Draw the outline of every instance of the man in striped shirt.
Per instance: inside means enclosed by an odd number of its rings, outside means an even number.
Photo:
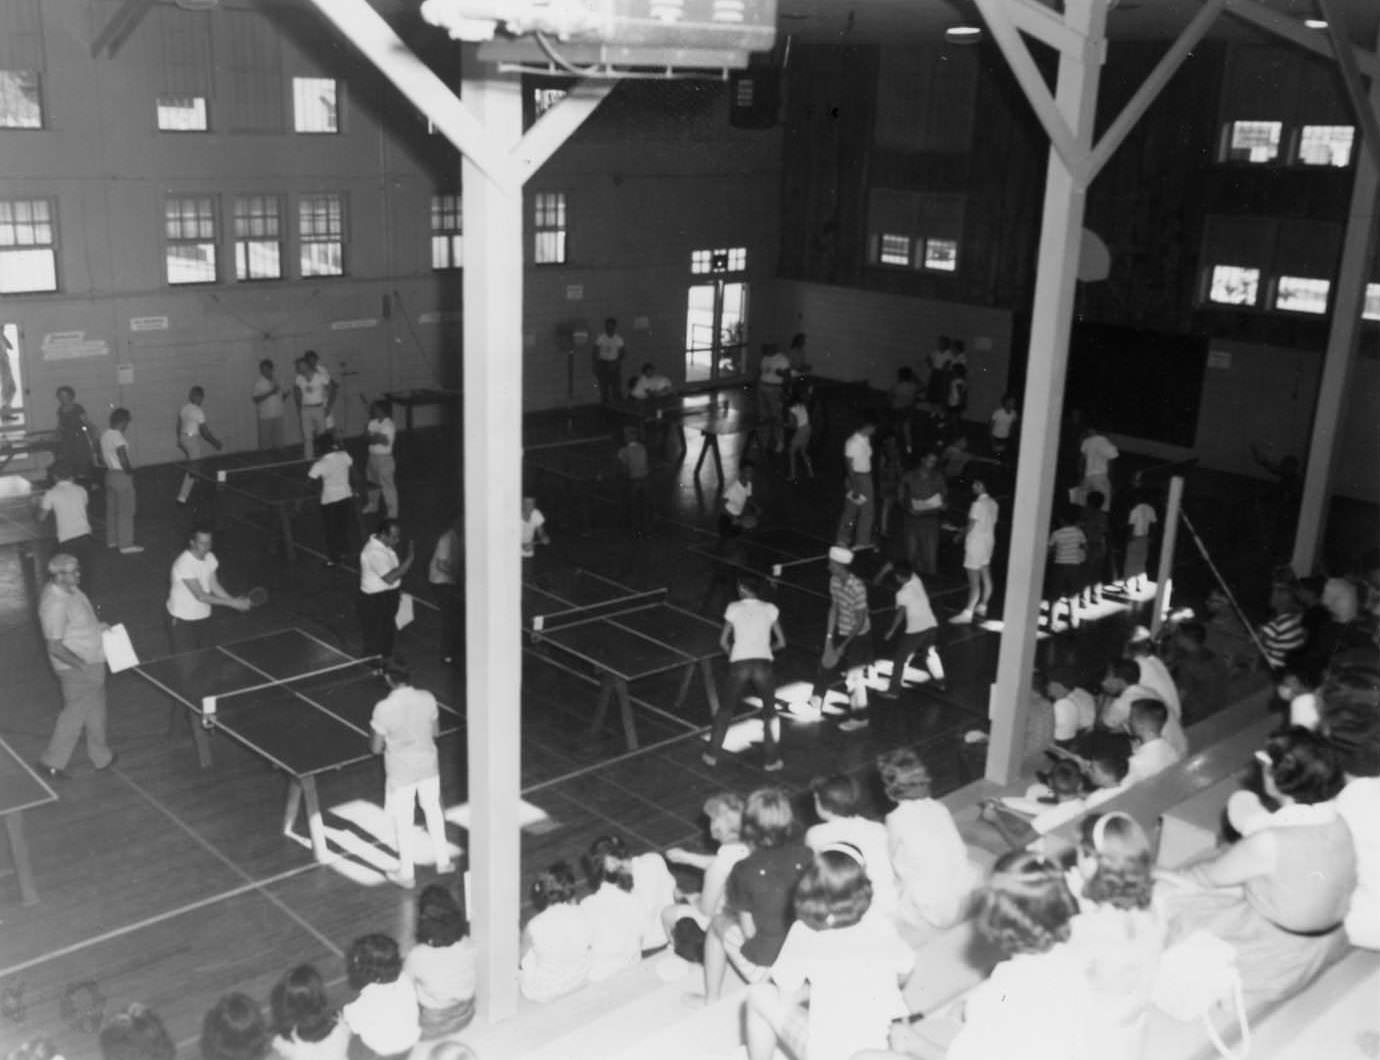
[[[1271,669],[1277,672],[1285,665],[1291,655],[1304,647],[1307,641],[1307,633],[1304,627],[1302,608],[1291,586],[1281,581],[1272,586],[1270,604],[1274,617],[1259,628],[1260,639]]]
[[[838,726],[843,732],[853,732],[868,725],[863,713],[868,707],[865,671],[874,660],[868,599],[865,583],[851,570],[853,551],[837,544],[829,549],[830,603],[827,619],[825,649],[814,682],[810,704],[816,710],[822,709],[826,690],[836,674],[842,668],[849,699],[849,714]]]

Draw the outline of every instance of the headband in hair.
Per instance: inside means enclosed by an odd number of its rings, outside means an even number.
[[[851,842],[843,841],[836,841],[822,847],[818,853],[835,853],[843,855],[851,859],[866,872],[867,867],[866,860],[860,848]]]
[[[1094,852],[1098,854],[1102,853],[1103,842],[1109,822],[1115,819],[1133,820],[1130,815],[1120,811],[1113,811],[1099,817],[1095,822],[1091,834],[1091,841]]]

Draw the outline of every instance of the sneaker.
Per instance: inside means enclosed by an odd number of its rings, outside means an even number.
[[[972,624],[973,620],[973,612],[965,610],[949,619],[949,624],[961,625]]]
[[[784,761],[778,757],[768,761],[764,764],[763,769],[768,772],[778,772],[784,769]]]
[[[70,780],[70,775],[63,769],[51,766],[41,762],[35,762],[34,767],[35,771],[42,777],[50,780],[63,781]]]
[[[111,769],[118,763],[119,759],[118,753],[112,753],[111,757],[105,765],[96,767],[96,771],[106,771]]]
[[[119,550],[121,554],[136,554],[141,553],[145,550],[143,546],[135,545],[121,547]]]
[[[843,732],[853,732],[868,727],[869,723],[866,718],[855,716],[851,716],[839,723],[839,729]]]

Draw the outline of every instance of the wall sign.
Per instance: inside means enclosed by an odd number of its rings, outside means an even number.
[[[68,331],[44,334],[41,345],[42,359],[46,361],[53,361],[107,356],[110,351],[107,342],[102,339],[87,339],[85,331]]]
[[[566,286],[565,293],[566,299],[570,301],[576,301],[583,300],[584,296],[584,289],[582,284],[571,284]]]
[[[1218,350],[1209,350],[1206,363],[1207,368],[1223,370],[1230,370],[1232,367],[1232,355],[1230,351]]]
[[[334,331],[356,330],[367,329],[377,326],[378,322],[378,318],[363,318],[359,319],[334,321],[330,325],[330,329]]]
[[[165,331],[169,329],[170,323],[168,316],[149,316],[131,318],[129,324],[131,332]]]

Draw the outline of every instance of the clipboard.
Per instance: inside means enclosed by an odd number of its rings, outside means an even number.
[[[111,673],[119,673],[137,666],[140,661],[134,649],[126,628],[121,624],[115,624],[102,632],[102,643],[107,665]]]
[[[395,616],[395,628],[401,631],[413,622],[415,617],[415,608],[413,598],[411,594],[404,592],[400,594],[398,606]]]

